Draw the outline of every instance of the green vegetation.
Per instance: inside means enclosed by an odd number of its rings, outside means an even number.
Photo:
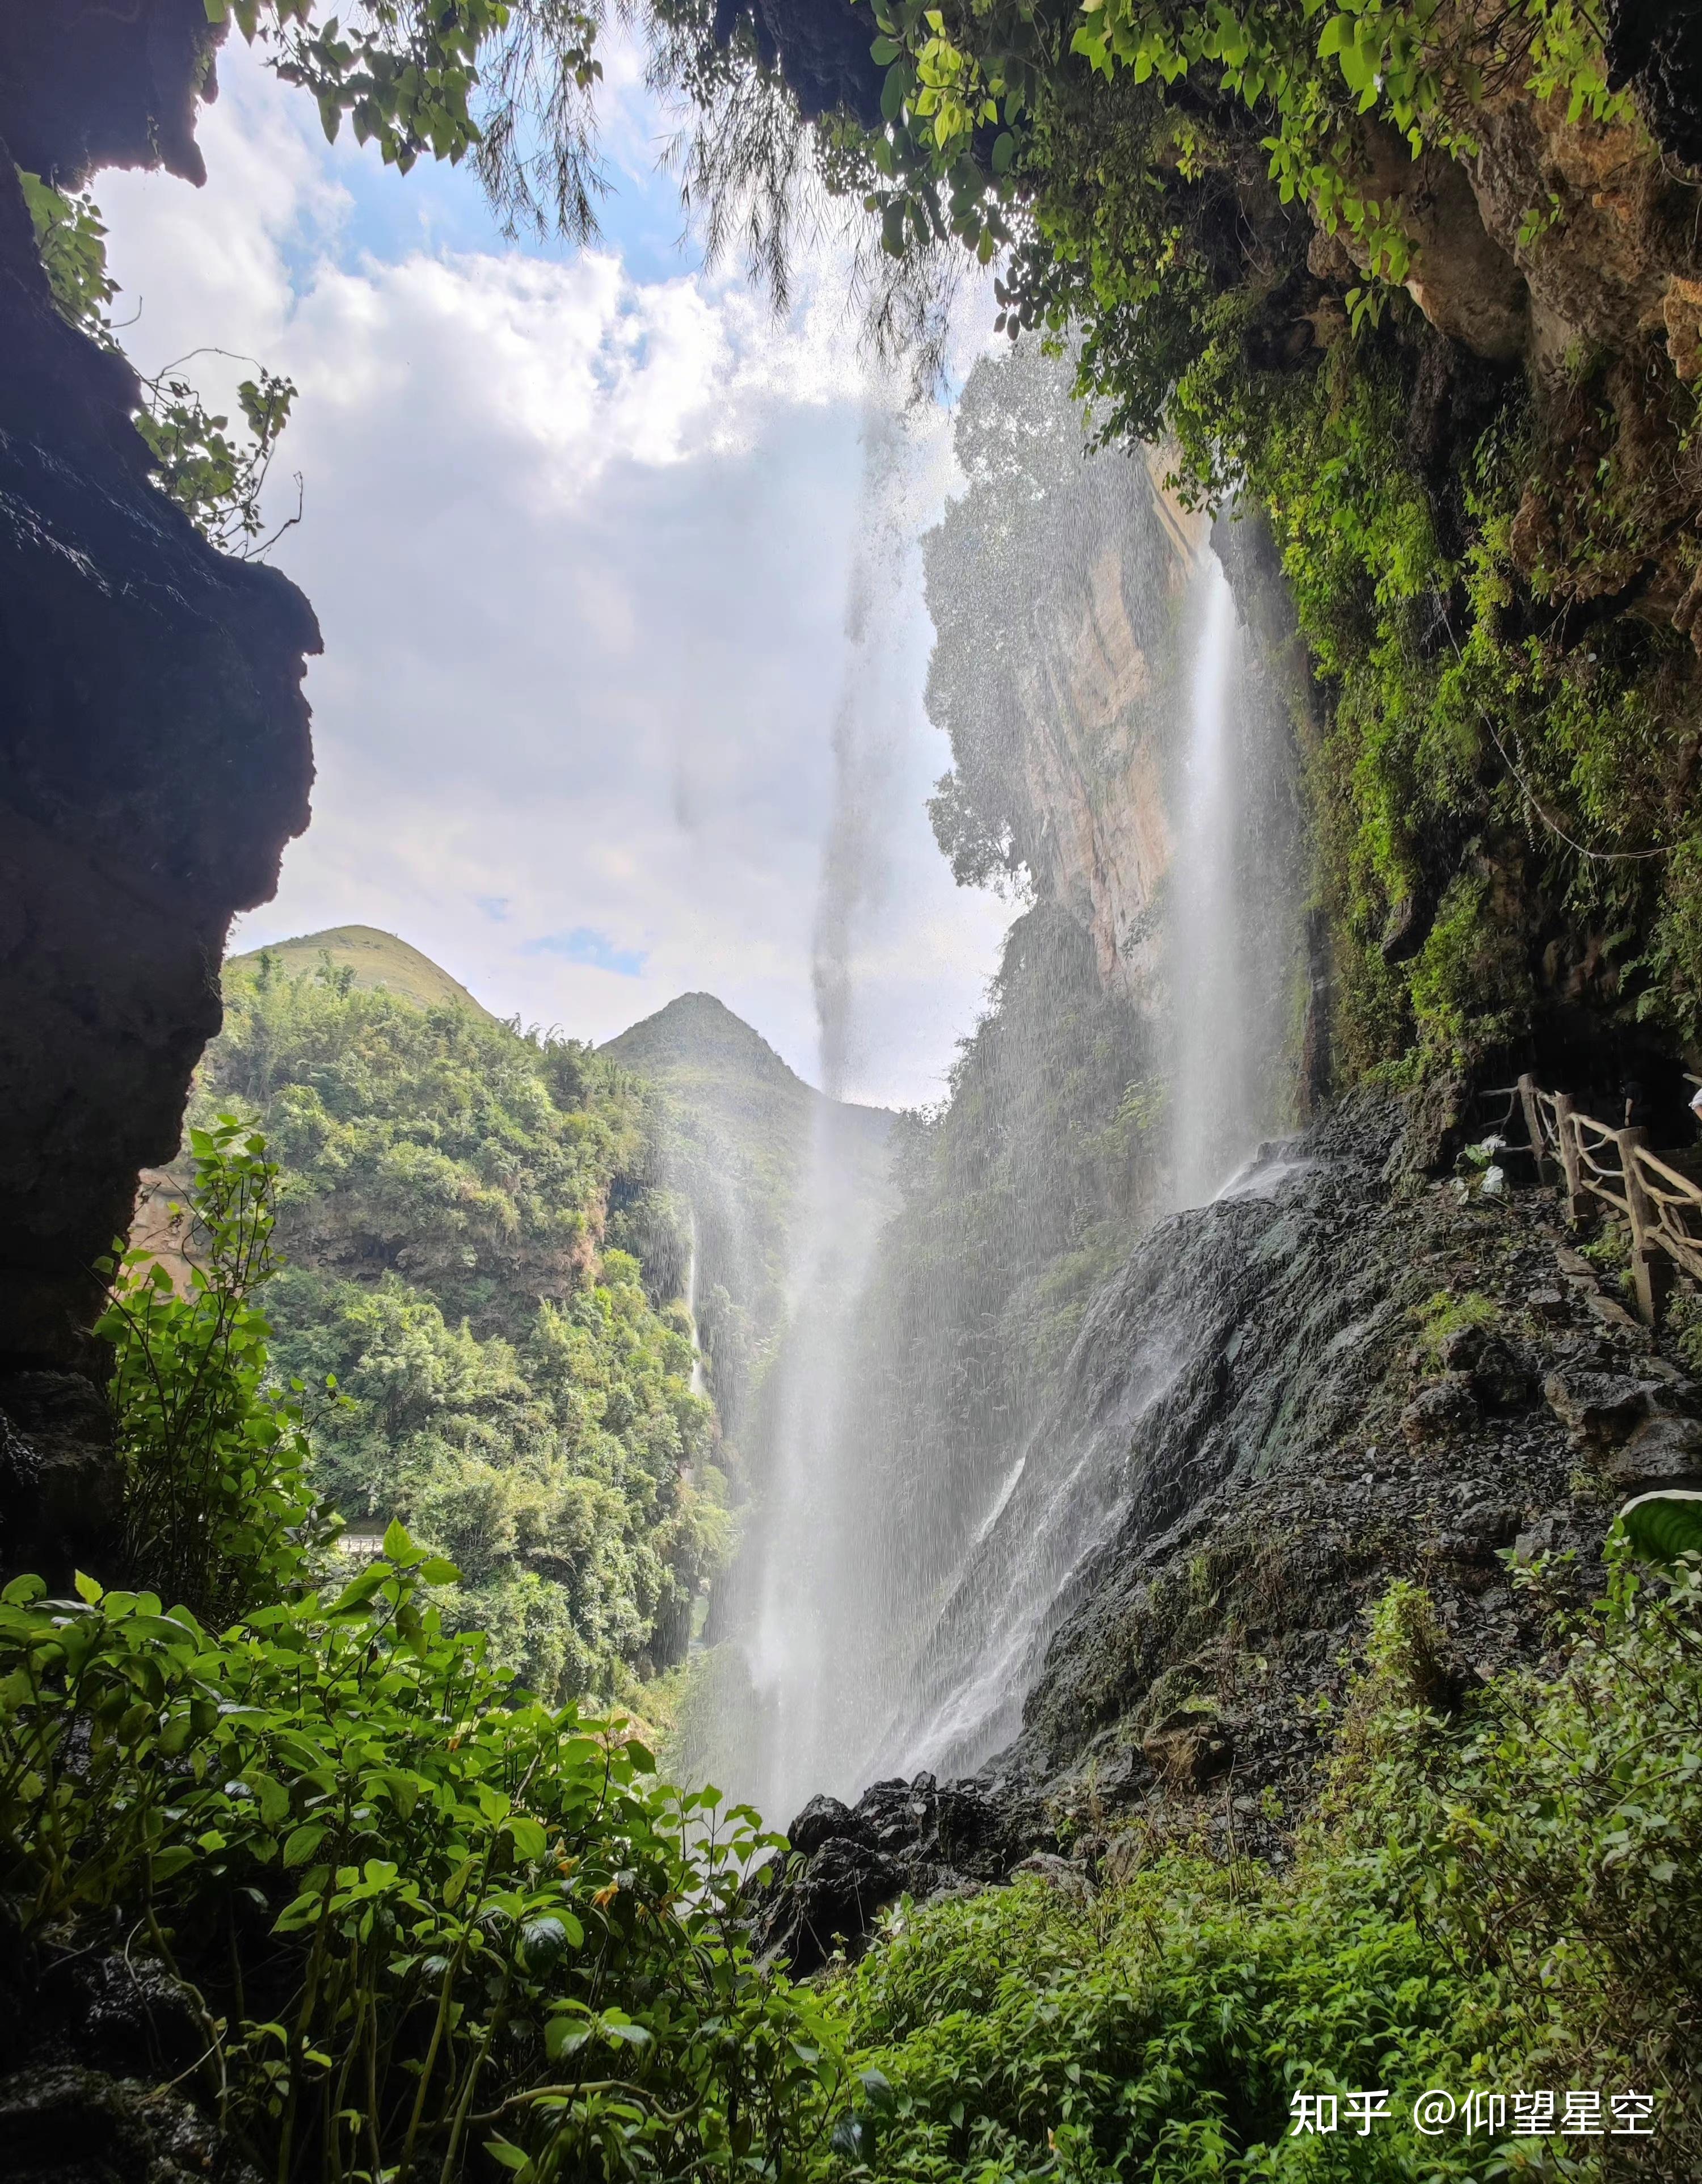
[[[142,1248],[127,1250],[113,1266],[108,1308],[95,1330],[114,1346],[111,1398],[125,1480],[125,1560],[204,1619],[219,1620],[301,1579],[320,1519],[305,1482],[309,1452],[297,1396],[269,1385],[269,1324],[251,1297],[276,1271],[271,1206],[279,1174],[260,1137],[225,1118],[209,1130],[191,1130],[194,1259],[183,1294],[175,1289],[167,1269]]]
[[[1432,1368],[1443,1362],[1444,1351],[1452,1338],[1468,1330],[1492,1326],[1500,1315],[1495,1301],[1481,1291],[1471,1290],[1458,1295],[1443,1290],[1433,1294],[1416,1312],[1419,1329],[1418,1347]]]
[[[279,2181],[514,2174],[525,2184],[556,2179],[1032,2180],[1572,2176],[1690,2173],[1702,2156],[1702,2117],[1688,2054],[1701,1934],[1702,1578],[1693,1558],[1651,1581],[1618,1556],[1607,1597],[1569,1631],[1558,1675],[1505,1674],[1461,1704],[1428,1596],[1404,1583],[1386,1595],[1337,1730],[1326,1791],[1284,1874],[1154,1830],[1110,1838],[1093,1894],[1058,1893],[1041,1880],[895,1914],[886,1944],[813,1996],[753,1965],[737,1932],[737,1889],[754,1857],[780,1847],[750,1813],[664,1787],[629,1726],[538,1705],[490,1663],[483,1637],[447,1634],[431,1597],[454,1575],[392,1524],[378,1556],[347,1585],[313,1586],[292,1528],[295,1456],[259,1379],[240,1379],[214,1458],[257,1515],[226,1574],[240,1619],[211,1630],[184,1607],[81,1578],[75,1602],[47,1602],[28,1577],[0,1600],[0,1879],[25,1963],[38,1970],[117,1942],[181,1981],[206,2044],[182,2075],[242,2151]],[[192,1296],[226,1298],[243,1329],[242,1368],[266,1366],[253,1302],[236,1284],[267,1266],[273,1173],[255,1142],[231,1131],[197,1145],[199,1212],[236,1239]],[[147,1476],[167,1477],[169,1422],[192,1412],[205,1358],[168,1318],[116,1316],[120,1416]],[[1512,2095],[1551,2092],[1559,2127],[1570,2088],[1600,2093],[1602,2125],[1652,2125],[1653,2138],[1518,2137]],[[1436,2137],[1418,2131],[1410,2103],[1438,2087],[1460,2107]],[[1297,2097],[1339,2103],[1334,2131],[1296,2136]],[[1348,2096],[1387,2098],[1361,2136]],[[206,1502],[206,1466],[187,1469],[188,1513]],[[1471,2093],[1509,2097],[1468,2131]]]
[[[400,1519],[462,1572],[442,1607],[451,1628],[480,1627],[543,1698],[615,1690],[684,1656],[694,1600],[730,1544],[709,1404],[692,1394],[690,1323],[676,1303],[680,1269],[665,1268],[663,1295],[648,1295],[638,1261],[607,1244],[604,1217],[614,1195],[642,1207],[652,1145],[644,1097],[621,1070],[571,1042],[530,1035],[452,1004],[420,1009],[394,993],[359,988],[352,965],[290,977],[266,955],[229,974],[225,1028],[208,1052],[195,1096],[198,1115],[237,1111],[259,1119],[280,1168],[279,1242],[289,1264],[267,1292],[274,1354],[284,1379],[300,1384],[312,1419],[314,1484],[358,1530]]]
[[[136,426],[152,456],[156,482],[220,550],[246,560],[263,554],[295,518],[265,536],[260,502],[279,439],[286,426],[297,390],[291,382],[255,364],[256,377],[242,381],[236,393],[248,438],[231,438],[228,415],[211,413],[182,368],[199,355],[225,353],[202,349],[166,365],[155,376],[139,379]],[[114,352],[120,348],[107,306],[120,291],[107,270],[104,226],[89,194],[63,193],[36,176],[16,169],[56,309],[68,322]]]
[[[1424,1593],[1401,1585],[1386,1596],[1338,1739],[1326,1793],[1287,1873],[1152,1836],[1116,1839],[1101,1863],[1126,1876],[1087,1901],[1034,1882],[898,1914],[889,1942],[829,1990],[854,2080],[852,2176],[924,2180],[1327,2177],[1376,2180],[1690,2173],[1702,2156],[1702,2125],[1686,2030],[1699,1964],[1702,1817],[1691,1786],[1702,1758],[1702,1586],[1693,1564],[1671,1585],[1643,1585],[1621,1561],[1607,1602],[1576,1630],[1560,1677],[1504,1676],[1459,1716],[1438,1712],[1440,1636]],[[1614,2130],[1613,2093],[1652,2096],[1654,2138],[1517,2137],[1513,2092],[1553,2092],[1552,2135],[1572,2087],[1598,2091],[1605,2134]],[[1296,2095],[1332,2096],[1340,2103],[1335,2135],[1296,2135]],[[1434,2137],[1416,2127],[1412,2103],[1431,2087],[1452,2093],[1460,2113]],[[1388,2112],[1362,2136],[1346,2097],[1378,2088]],[[1468,2135],[1466,2099],[1471,2092],[1509,2097]]]
[[[37,1970],[114,1942],[152,1958],[183,1983],[205,2047],[186,2072],[236,2145],[280,2182],[515,2172],[526,2179],[798,2176],[834,2088],[835,2066],[810,1998],[754,1970],[730,1919],[751,1859],[774,1847],[753,1814],[664,1787],[630,1725],[542,1706],[491,1663],[484,1636],[448,1633],[433,1600],[457,1575],[396,1524],[353,1582],[314,1590],[303,1563],[298,1443],[264,1390],[264,1325],[244,1285],[266,1278],[275,1173],[257,1140],[227,1129],[198,1139],[196,1205],[212,1254],[186,1304],[138,1310],[139,1268],[123,1270],[110,1323],[141,1567],[188,1566],[222,1618],[210,1627],[186,1606],[79,1577],[77,1602],[45,1602],[38,1578],[16,1580],[0,1601],[0,1869],[11,1948]],[[181,1543],[213,1513],[242,1513],[211,1538],[215,1583]],[[217,1432],[182,1430],[207,1411],[216,1387]],[[202,1339],[217,1306],[221,1338]]]
[[[258,974],[263,955],[271,960],[273,976],[315,975],[327,960],[333,972],[350,971],[353,989],[386,991],[424,1010],[440,1005],[457,1006],[473,1017],[489,1019],[490,1014],[458,980],[419,950],[395,935],[359,924],[324,929],[226,959],[226,973]]]

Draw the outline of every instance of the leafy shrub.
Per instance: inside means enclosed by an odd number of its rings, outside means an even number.
[[[194,1135],[194,1261],[181,1292],[138,1252],[125,1255],[104,1331],[118,1351],[114,1391],[130,1489],[131,1562],[193,1593],[203,1614],[158,1591],[110,1591],[80,1574],[75,1601],[46,1601],[39,1578],[19,1578],[0,1597],[0,1892],[25,1952],[43,1964],[114,1944],[151,1953],[181,1982],[205,2034],[201,2090],[235,2140],[279,2181],[457,2176],[494,2162],[523,2180],[802,2175],[837,2081],[833,2051],[810,1998],[755,1970],[731,1920],[751,1864],[781,1847],[751,1810],[663,1786],[630,1725],[539,1704],[476,1634],[449,1632],[436,1604],[460,1574],[392,1524],[377,1555],[344,1585],[313,1589],[309,1547],[323,1524],[300,1476],[304,1445],[297,1404],[268,1390],[267,1326],[248,1294],[272,1269],[270,1196],[276,1178],[260,1138],[229,1120]],[[244,1613],[220,1633],[205,1617]]]
[[[143,1249],[125,1250],[108,1265],[114,1277],[108,1309],[95,1331],[114,1345],[115,1368],[110,1394],[125,1484],[126,1563],[204,1618],[216,1621],[275,1596],[302,1575],[307,1543],[325,1529],[303,1479],[309,1450],[297,1396],[268,1388],[270,1326],[250,1297],[275,1268],[272,1244],[277,1167],[266,1160],[264,1139],[231,1117],[189,1134],[194,1179],[184,1291],[175,1289],[167,1268]]]
[[[1702,1583],[1693,1564],[1667,1585],[1644,1583],[1620,1559],[1606,1599],[1571,1633],[1565,1669],[1550,1682],[1526,1671],[1500,1678],[1460,1720],[1434,1713],[1440,1629],[1418,1587],[1393,1587],[1374,1622],[1366,1674],[1352,1695],[1323,1798],[1286,1875],[1130,1836],[1115,1848],[1129,1877],[1087,1901],[1039,1882],[900,1914],[887,1944],[840,1977],[830,1997],[846,2042],[853,2099],[839,2135],[859,2176],[922,2180],[1347,2177],[1369,2179],[1694,2174],[1702,2154],[1702,2100],[1691,2050],[1693,2002],[1702,1964]],[[1654,2137],[1520,2137],[1501,2130],[1432,2137],[1416,2129],[1411,2103],[1427,2089],[1549,2090],[1582,2087],[1609,2092],[1643,2091],[1658,2103]],[[1382,2089],[1389,2111],[1361,2137],[1343,2103],[1339,2136],[1294,2137],[1293,2095]]]
[[[446,1635],[426,1591],[453,1577],[393,1526],[381,1557],[333,1597],[310,1593],[264,1609],[215,1639],[185,1609],[81,1580],[81,1603],[43,1602],[39,1580],[14,1582],[0,1607],[0,1848],[5,1889],[38,1944],[84,1932],[136,1932],[198,1994],[209,2050],[202,2075],[225,2120],[279,2178],[456,2174],[477,2145],[526,2178],[795,2175],[833,2084],[833,2061],[809,1997],[757,1975],[726,1924],[737,1883],[754,1857],[774,1847],[751,1812],[655,1783],[649,1755],[622,1725],[538,1706],[489,1662],[482,1638]]]

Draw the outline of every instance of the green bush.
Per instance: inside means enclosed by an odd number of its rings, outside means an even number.
[[[181,1294],[164,1266],[142,1249],[124,1251],[107,1264],[114,1277],[108,1308],[95,1332],[113,1344],[115,1364],[110,1394],[125,1479],[126,1563],[204,1618],[216,1621],[278,1595],[303,1574],[308,1543],[327,1530],[303,1479],[309,1451],[298,1397],[268,1386],[270,1327],[251,1294],[275,1272],[273,1203],[279,1170],[266,1159],[264,1139],[228,1116],[209,1130],[192,1129],[192,1219],[183,1242],[190,1259]]]
[[[195,1135],[194,1266],[182,1295],[138,1253],[125,1255],[108,1318],[135,1568],[194,1595],[200,1614],[169,1591],[110,1591],[80,1574],[75,1601],[46,1601],[39,1578],[18,1579],[0,1598],[0,1894],[24,1955],[38,1967],[114,1945],[152,1955],[181,1982],[205,2035],[198,2091],[239,2145],[277,2180],[450,2178],[497,2164],[527,2179],[801,2176],[837,2081],[833,2052],[811,1999],[754,1967],[731,1919],[751,1864],[779,1847],[753,1811],[663,1786],[629,1724],[544,1706],[493,1660],[485,1635],[448,1630],[434,1598],[452,1599],[461,1573],[391,1524],[379,1552],[345,1585],[314,1589],[311,1545],[325,1527],[300,1477],[304,1444],[297,1404],[269,1391],[268,1329],[248,1293],[270,1270],[270,1167],[261,1138],[230,1122]]]
[[[489,1662],[482,1638],[445,1635],[426,1590],[453,1577],[396,1527],[373,1563],[339,1593],[292,1597],[214,1638],[185,1609],[81,1580],[81,1603],[43,1602],[39,1580],[14,1582],[0,1607],[0,1858],[27,1939],[44,1948],[101,1934],[132,1935],[194,1989],[208,2041],[202,2088],[240,2140],[279,2179],[456,2175],[478,2147],[525,2177],[796,2176],[834,2082],[832,2055],[809,1997],[756,1973],[727,1925],[735,1888],[754,1857],[773,1847],[752,1812],[654,1783],[649,1755],[624,1726],[537,1705]]]
[[[1456,1719],[1431,1710],[1446,1696],[1442,1632],[1423,1592],[1393,1587],[1375,1620],[1367,1666],[1343,1716],[1323,1798],[1285,1873],[1154,1837],[1116,1841],[1104,1863],[1128,1876],[1092,1898],[1059,1892],[1040,1880],[899,1914],[887,1944],[839,1978],[830,1997],[845,2040],[854,2095],[838,2135],[856,2176],[907,2180],[1193,2180],[1304,2176],[1373,2179],[1694,2174],[1702,2158],[1702,2114],[1689,2028],[1702,1962],[1702,1583],[1692,1565],[1670,1585],[1644,1583],[1620,1560],[1606,1600],[1575,1630],[1559,1677],[1505,1676]],[[1428,2137],[1415,2126],[1412,2103],[1432,2086],[1454,2093],[1539,2091],[1598,2090],[1610,2131],[1614,2092],[1655,2097],[1654,2137],[1517,2137],[1508,2128]],[[1341,2100],[1337,2134],[1296,2136],[1292,2103],[1299,2092]],[[1382,2090],[1389,2109],[1363,2137],[1348,2118],[1346,2093]]]

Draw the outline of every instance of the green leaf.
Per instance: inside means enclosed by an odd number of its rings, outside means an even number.
[[[320,1823],[307,1823],[295,1828],[285,1841],[282,1857],[283,1866],[287,1869],[304,1864],[314,1854],[327,1832],[326,1825]]]
[[[103,1596],[103,1589],[97,1581],[79,1570],[74,1574],[74,1588],[83,1601],[92,1606],[98,1604]]]
[[[504,1830],[511,1837],[520,1855],[526,1860],[534,1862],[544,1858],[548,1849],[548,1837],[543,1826],[537,1820],[523,1815],[510,1815],[503,1825]]]
[[[1671,1563],[1684,1555],[1702,1555],[1702,1490],[1668,1489],[1644,1494],[1627,1502],[1619,1513],[1618,1524],[1636,1554],[1654,1563]]]

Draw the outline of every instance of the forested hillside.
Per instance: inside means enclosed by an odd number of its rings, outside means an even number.
[[[461,1569],[451,1616],[481,1626],[545,1696],[608,1690],[626,1673],[648,1674],[683,1656],[694,1599],[727,1545],[709,1403],[692,1392],[692,1340],[673,1269],[653,1297],[638,1260],[608,1239],[610,1197],[643,1206],[651,1144],[645,1095],[620,1067],[574,1042],[526,1034],[452,1002],[422,1009],[396,994],[359,987],[349,965],[293,973],[265,953],[230,967],[225,1029],[203,1063],[195,1109],[257,1117],[283,1171],[278,1239],[287,1265],[265,1293],[279,1367],[307,1389],[317,1485],[355,1529],[380,1532],[398,1517]]]

